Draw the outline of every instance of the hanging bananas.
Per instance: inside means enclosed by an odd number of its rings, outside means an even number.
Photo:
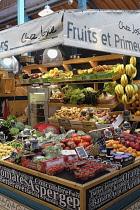
[[[136,99],[135,95],[134,95],[130,98],[125,94],[123,95],[121,100],[123,104],[130,104],[134,103],[134,102]]]
[[[128,79],[126,74],[123,74],[121,77],[121,84],[124,88],[128,83]]]
[[[137,71],[135,67],[131,64],[127,64],[125,67],[125,71],[126,75],[129,75],[127,76],[132,77],[133,74],[136,74]]]
[[[138,86],[136,84],[132,84],[134,90],[134,94],[136,94],[138,91]]]
[[[115,93],[118,95],[123,95],[124,93],[124,87],[120,84],[118,84],[115,88]]]
[[[130,64],[132,64],[135,68],[136,66],[136,57],[132,56],[130,58],[130,62],[129,60]]]
[[[121,74],[125,74],[125,68],[123,64],[119,64],[117,67],[117,70],[115,70],[119,73],[117,74],[123,75]]]
[[[133,86],[131,84],[127,84],[125,87],[125,91],[127,96],[131,98],[134,94],[135,92]]]

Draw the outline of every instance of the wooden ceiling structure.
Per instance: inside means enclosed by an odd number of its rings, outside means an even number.
[[[140,0],[88,0],[86,1],[87,9],[93,9],[112,10],[139,10],[140,8]],[[17,25],[17,0],[1,0],[0,3],[0,30],[16,25]],[[29,0],[25,0],[25,11],[29,18],[30,20],[35,19],[39,17],[38,12],[42,10],[47,3],[47,0],[33,0],[35,1]],[[78,0],[73,0],[73,2],[70,6],[68,3],[68,0],[49,0],[48,3],[53,11],[63,10],[72,9],[77,9],[78,7]]]

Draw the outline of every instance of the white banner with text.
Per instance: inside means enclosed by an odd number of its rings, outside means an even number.
[[[64,45],[72,46],[76,47],[108,52],[127,55],[131,55],[139,57],[140,55],[140,11],[124,11],[120,10],[116,11],[112,10],[89,10],[81,11],[83,10],[75,12],[76,11],[65,11],[64,16]]]
[[[12,56],[10,55],[17,55],[22,54],[27,52],[31,52],[36,50],[43,49],[61,44],[62,44],[63,38],[63,34],[62,19],[63,11],[60,11],[60,12],[49,15],[47,17],[43,17],[35,19],[26,23],[4,30],[0,32],[0,58]]]

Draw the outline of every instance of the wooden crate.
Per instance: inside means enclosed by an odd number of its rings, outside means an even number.
[[[74,128],[77,129],[83,129],[83,126],[82,121],[70,120],[71,127],[74,129]]]
[[[27,63],[25,62],[30,63],[34,63],[34,56],[21,56],[19,57],[20,59],[21,64],[22,62],[25,63],[23,62]]]
[[[96,129],[96,124],[93,122],[86,121],[82,121],[83,127],[85,129],[88,131]]]
[[[129,116],[129,121],[140,121],[140,116],[136,116],[131,114],[130,118]]]
[[[58,119],[56,119],[48,118],[49,125],[50,124],[51,124],[57,127],[59,127],[59,124]]]
[[[9,78],[5,79],[1,79],[0,82],[0,89],[1,93],[7,93],[5,94],[10,93],[11,93],[15,91],[15,79],[13,78]]]

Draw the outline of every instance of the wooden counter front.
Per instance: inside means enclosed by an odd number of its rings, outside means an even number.
[[[4,161],[0,160],[0,186],[1,186],[28,198],[46,206],[52,209],[61,210],[59,209],[71,210],[69,209],[78,210],[85,210],[98,209],[102,210],[110,206],[119,200],[139,189],[140,179],[140,161],[138,158],[135,163],[119,170],[102,176],[84,184],[79,184],[75,182],[70,181],[55,176],[51,176],[20,166]]]

